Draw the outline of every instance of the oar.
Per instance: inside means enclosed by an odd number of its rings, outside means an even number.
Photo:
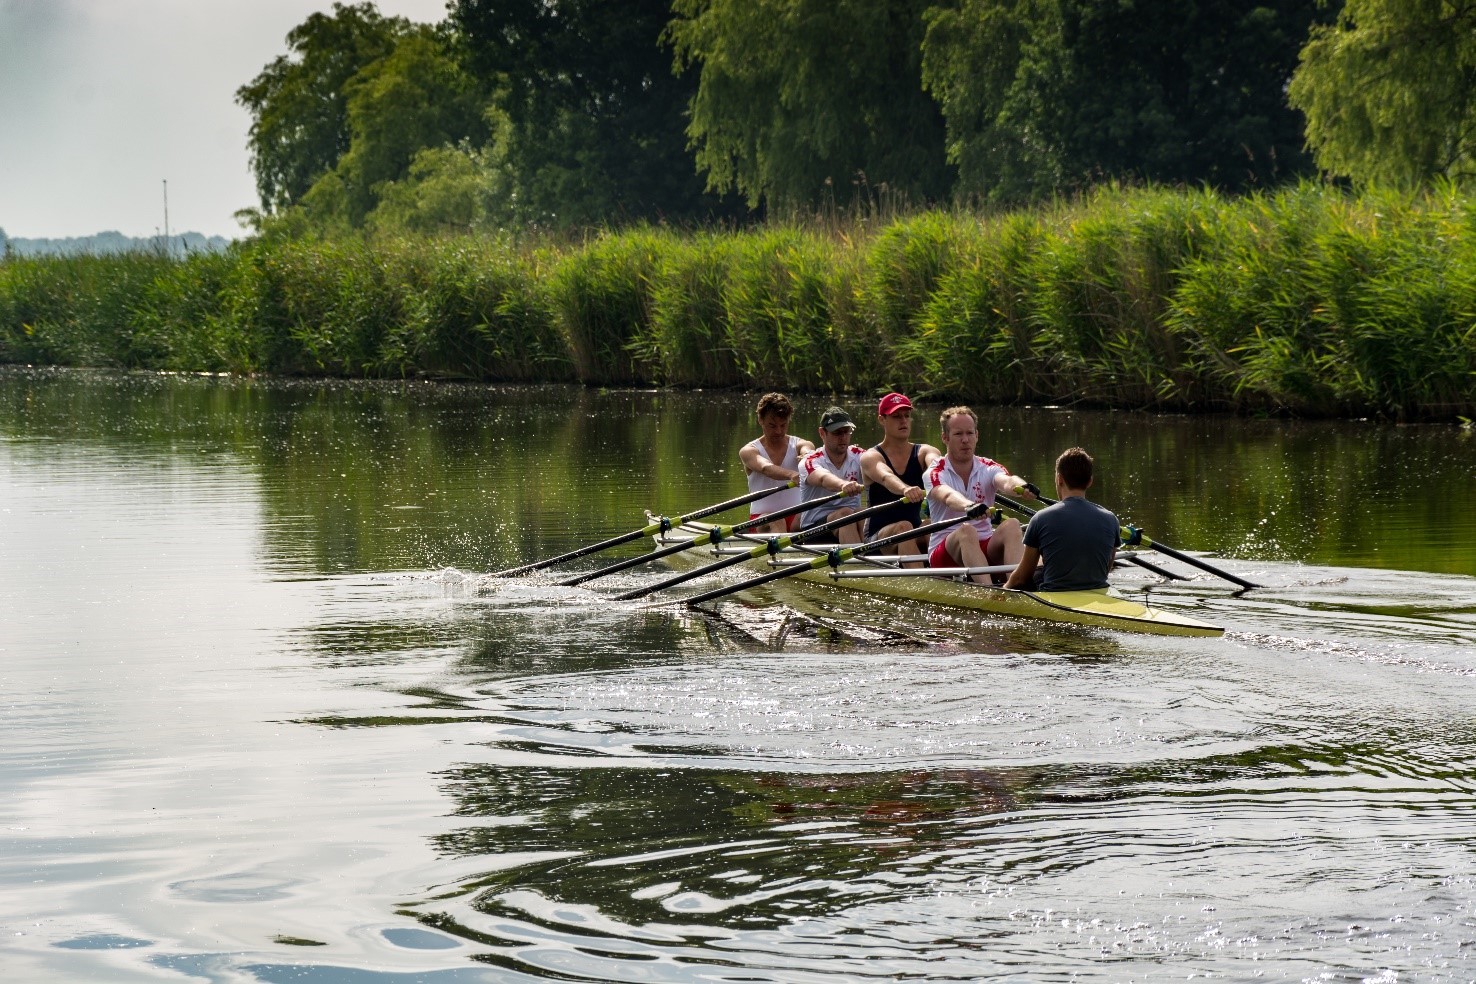
[[[1171,580],[1188,580],[1185,576],[1179,574],[1135,556],[1128,555],[1121,558],[1121,561],[1134,564],[1159,576]],[[997,496],[997,500],[1003,503],[1010,508],[1029,517],[1035,515],[1038,511],[1004,496]],[[1037,487],[1030,483],[1026,483],[1024,487],[1030,490],[1038,500],[1050,504],[1057,504],[1058,500],[1054,500],[1042,495]]]
[[[793,480],[786,484],[751,493],[699,509],[672,519],[664,517],[644,527],[599,543],[586,546],[548,559],[493,573],[489,577],[506,577],[544,568],[646,537],[664,532],[674,526],[733,508],[785,489],[797,487],[799,480]]]
[[[843,497],[844,493],[834,493],[825,497],[761,515],[738,524],[727,526],[713,526],[703,533],[690,539],[632,558],[627,558],[594,571],[558,582],[562,586],[574,586],[678,553],[693,547],[709,544],[716,544],[739,535],[746,531]]]
[[[791,546],[802,544],[806,541],[881,511],[896,503],[887,503],[854,512],[848,515],[795,533],[772,538],[756,546],[751,550],[720,559],[697,569],[672,576],[648,586],[612,596],[617,600],[630,600],[642,597],[659,590],[689,581],[715,571],[767,555],[774,555]]]
[[[990,508],[989,504],[977,503],[958,518],[928,524],[887,537],[850,547],[833,549],[809,562],[779,569],[734,585],[719,587],[683,600],[686,604],[693,605],[804,572],[842,563],[847,560],[874,552],[885,547],[953,526],[982,514]],[[749,559],[741,554],[739,559]],[[759,553],[755,556],[762,556],[762,547]]]
[[[1136,527],[1129,524],[1119,528],[1124,546],[1137,546],[1142,545],[1221,578],[1239,585],[1244,589],[1252,589],[1260,586],[1159,542],[1153,540]],[[1041,501],[1054,502],[1041,496]],[[1137,561],[1143,564],[1147,562]]]

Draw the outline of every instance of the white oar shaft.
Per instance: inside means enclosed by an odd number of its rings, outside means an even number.
[[[1014,571],[1015,565],[995,565],[991,566],[935,568],[925,569],[841,569],[828,572],[831,578],[892,577],[957,577],[975,575],[1007,574]]]

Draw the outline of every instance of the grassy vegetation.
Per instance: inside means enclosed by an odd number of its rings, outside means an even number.
[[[1351,195],[1314,184],[1235,199],[1200,191],[1102,189],[1081,200],[994,217],[932,211],[876,224],[784,224],[751,231],[682,233],[649,227],[603,233],[576,244],[471,239],[245,243],[224,255],[8,259],[0,265],[0,361],[342,376],[425,375],[511,381],[578,381],[598,385],[742,386],[862,394],[895,387],[920,395],[997,403],[1041,402],[1254,412],[1448,419],[1476,414],[1476,204],[1451,186],[1424,192]]]

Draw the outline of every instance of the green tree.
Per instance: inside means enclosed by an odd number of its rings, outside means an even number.
[[[1476,5],[1455,0],[1348,0],[1335,24],[1316,27],[1302,52],[1302,60],[1288,88],[1291,103],[1307,115],[1306,136],[1319,165],[1328,172],[1360,181],[1413,184],[1444,176],[1459,180],[1476,175]]]
[[[334,4],[331,15],[313,13],[286,36],[290,52],[273,60],[251,82],[237,90],[236,99],[253,116],[247,143],[262,205],[267,212],[277,212],[299,200],[350,149],[347,82],[367,66],[389,54],[410,26],[403,18],[382,18],[372,3]]]
[[[964,0],[956,6],[931,8],[926,14],[922,82],[938,103],[946,120],[946,154],[958,168],[957,195],[1007,201],[1030,197],[1062,184],[1065,163],[1060,138],[1042,125],[1047,114],[1042,98],[1047,92],[1039,84],[1063,59],[1061,4],[1055,0]]]
[[[367,218],[367,227],[378,233],[409,232],[423,234],[467,233],[492,225],[500,217],[498,203],[502,188],[484,153],[465,147],[443,147],[424,148],[415,154],[405,178],[380,185],[376,207]]]
[[[464,141],[477,146],[486,139],[485,96],[452,53],[442,32],[427,26],[417,26],[401,37],[391,52],[366,66],[345,83],[351,143],[329,175],[319,181],[326,184],[321,194],[316,184],[302,202],[312,210],[327,213],[317,217],[324,225],[359,228],[377,204],[382,188],[407,176],[415,155],[428,148],[452,147]]]
[[[1206,184],[1230,190],[1270,184],[1309,171],[1312,162],[1302,148],[1302,118],[1285,103],[1284,89],[1296,65],[1297,53],[1319,13],[1320,0],[1285,0],[1275,5],[1238,0],[959,0],[957,5],[932,11],[924,44],[924,79],[942,106],[947,123],[949,157],[960,165],[962,194],[1009,201],[1087,185],[1108,178]]]
[[[695,67],[701,72],[687,131],[710,190],[738,190],[751,205],[811,206],[829,196],[850,197],[854,182],[872,189],[884,187],[920,203],[946,196],[952,180],[944,160],[944,125],[937,106],[922,89],[920,45],[928,0],[675,0],[668,36],[680,67]]]
[[[690,218],[733,213],[732,204],[705,194],[684,143],[684,110],[693,89],[693,80],[672,75],[669,55],[658,44],[670,14],[664,0],[452,0],[449,15],[463,41],[469,64],[486,87],[496,89],[495,104],[508,123],[494,154],[513,178],[510,207],[521,221],[564,226],[633,219]]]

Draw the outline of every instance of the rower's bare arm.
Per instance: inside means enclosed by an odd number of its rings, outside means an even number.
[[[938,484],[933,487],[928,494],[931,500],[937,503],[940,507],[957,511],[965,511],[975,505],[968,497],[946,485]]]
[[[796,480],[800,478],[800,472],[792,471],[775,464],[754,447],[745,445],[740,451],[740,460],[748,472],[755,473],[780,482],[787,482]]]
[[[1036,499],[1035,495],[1028,489],[1026,480],[1017,476],[1002,473],[996,475],[994,481],[996,490],[1003,494],[1021,496],[1030,499]]]
[[[863,487],[860,483],[849,481],[822,469],[817,469],[810,474],[808,480],[809,484],[816,485],[830,492],[837,492],[847,495],[855,495],[862,491]]]
[[[892,494],[900,496],[905,502],[914,503],[921,502],[925,495],[924,491],[920,488],[908,485],[901,477],[897,475],[880,452],[874,449],[869,449],[861,455],[863,478],[880,485]]]

